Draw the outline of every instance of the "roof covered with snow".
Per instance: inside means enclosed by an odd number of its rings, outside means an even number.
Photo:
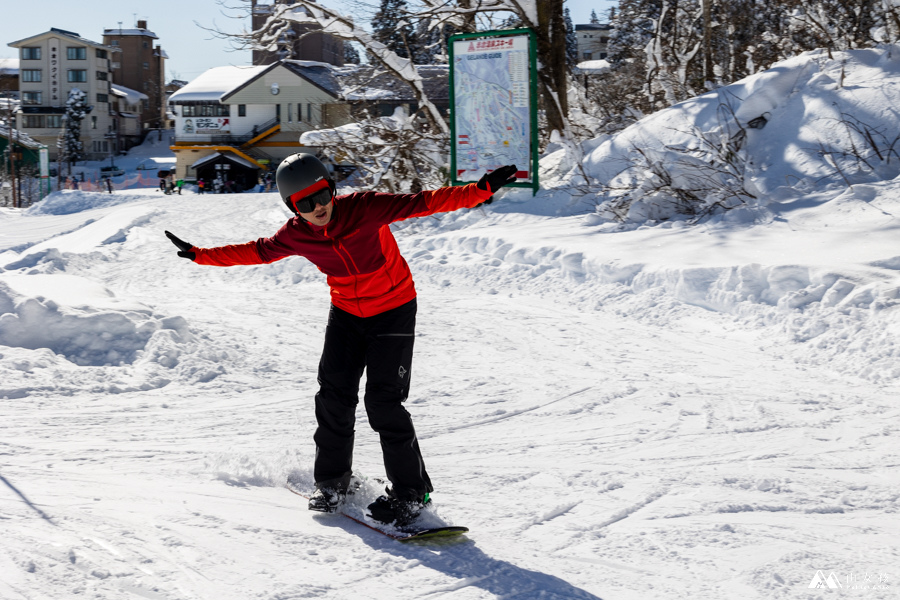
[[[310,61],[299,61],[285,60],[283,65],[293,72],[307,79],[331,94],[349,101],[369,100],[414,101],[416,98],[411,87],[404,81],[387,72],[368,64],[337,67],[329,64]],[[426,93],[433,102],[449,101],[449,68],[445,65],[415,65],[416,70],[422,78]]]
[[[271,64],[261,66],[227,66],[215,67],[206,71],[170,96],[169,102],[177,104],[189,104],[193,102],[218,102],[221,97],[242,86],[262,72],[271,67]]]
[[[37,141],[26,133],[16,129],[13,129],[13,137],[15,143],[21,146],[32,149],[38,149],[44,146],[43,144]],[[9,137],[9,128],[5,125],[0,124],[0,137],[8,139]]]
[[[140,92],[121,85],[114,84],[110,84],[111,92],[118,97],[125,98],[126,102],[133,105],[138,104],[143,100],[148,100],[149,96]]]
[[[249,67],[228,66],[210,69],[171,95],[169,101],[176,104],[188,104],[194,102],[227,101],[228,97],[243,88],[268,71],[282,67],[337,98],[349,101],[382,101],[409,102],[417,100],[412,88],[405,82],[391,74],[367,64],[338,67],[325,62],[294,60],[284,60],[270,65]],[[449,71],[447,65],[415,65],[416,70],[422,78],[426,93],[431,100],[440,103],[449,101]]]

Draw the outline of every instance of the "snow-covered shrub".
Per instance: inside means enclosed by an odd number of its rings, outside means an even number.
[[[729,115],[716,130],[705,132],[694,126],[680,133],[688,134],[689,141],[676,146],[649,143],[643,146],[633,145],[627,166],[603,188],[597,210],[602,218],[622,222],[664,221],[681,215],[698,219],[718,211],[754,204],[756,200],[754,188],[747,178],[748,157],[742,149],[747,133],[735,118],[731,108],[723,103],[719,113]]]
[[[820,141],[820,153],[824,159],[848,185],[859,183],[894,179],[900,172],[900,154],[897,149],[900,144],[900,133],[896,134],[885,126],[873,126],[850,114],[842,113],[838,123],[844,134],[837,142],[829,144]]]
[[[384,189],[393,193],[415,192],[447,185],[449,149],[446,136],[441,132],[429,133],[427,125],[412,115],[408,115],[404,107],[398,107],[391,117],[372,118],[330,129],[305,132],[300,139],[301,144],[318,147],[323,155],[335,164],[349,164],[357,167],[352,176],[352,186],[367,189]]]

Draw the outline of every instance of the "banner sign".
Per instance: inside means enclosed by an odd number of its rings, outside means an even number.
[[[188,134],[230,133],[230,119],[227,117],[193,117],[184,119],[183,129],[183,133]]]

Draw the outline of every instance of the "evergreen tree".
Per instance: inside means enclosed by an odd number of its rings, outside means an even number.
[[[600,21],[597,15],[595,10],[592,9],[590,19],[590,23],[593,24],[600,24]]]
[[[566,56],[567,64],[571,67],[578,63],[578,42],[576,32],[570,14],[569,8],[567,6],[564,10],[564,17],[566,32]]]
[[[373,38],[384,44],[392,51],[402,58],[415,58],[409,55],[419,49],[414,30],[407,17],[408,13],[408,8],[406,0],[381,0],[380,10],[375,14],[372,23]]]
[[[416,46],[413,52],[413,63],[418,64],[439,64],[447,62],[447,39],[458,31],[448,24],[430,27],[430,19],[423,19],[418,22],[416,29]]]
[[[87,95],[78,88],[73,88],[69,93],[66,103],[66,111],[63,118],[63,127],[58,145],[60,152],[68,163],[70,173],[72,163],[84,159],[84,147],[81,138],[81,123],[91,109],[87,102]]]
[[[353,44],[347,41],[345,41],[343,45],[344,49],[344,54],[343,59],[345,64],[360,64],[361,60],[360,54]]]

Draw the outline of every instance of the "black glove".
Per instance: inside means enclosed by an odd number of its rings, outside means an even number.
[[[196,253],[191,251],[193,245],[182,240],[168,231],[165,231],[165,235],[179,248],[178,256],[180,257],[189,259],[193,261],[196,259]]]
[[[499,168],[483,176],[476,184],[478,188],[492,193],[496,192],[505,185],[513,182],[517,179],[515,175],[518,169],[515,165],[508,165]]]

